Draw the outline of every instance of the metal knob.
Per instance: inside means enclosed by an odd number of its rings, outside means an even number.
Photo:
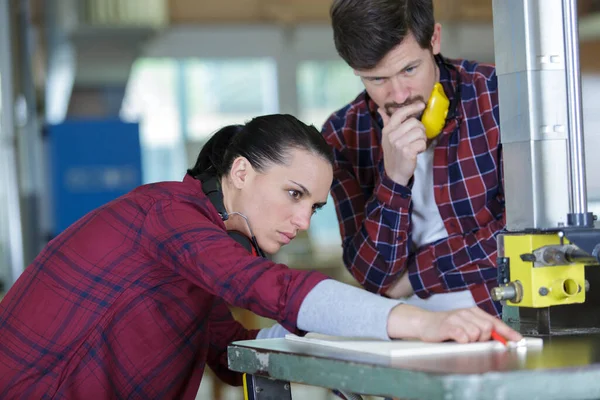
[[[494,301],[504,301],[509,300],[514,303],[519,303],[522,299],[522,287],[519,281],[515,282],[509,282],[507,285],[493,288],[491,292],[491,296]]]

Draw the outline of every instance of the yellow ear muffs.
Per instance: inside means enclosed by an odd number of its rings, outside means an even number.
[[[439,135],[444,127],[449,108],[450,102],[443,89],[442,85],[439,82],[435,84],[432,92],[422,116],[421,121],[425,127],[427,139],[432,139]]]

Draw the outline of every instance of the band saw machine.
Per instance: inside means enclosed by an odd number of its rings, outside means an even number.
[[[594,228],[595,215],[588,211],[582,114],[577,13],[575,0],[493,0],[493,18],[498,86],[506,213],[506,232],[499,235],[497,261],[499,286],[492,291],[492,299],[503,302],[503,319],[523,333],[546,335],[597,332],[600,327],[600,314],[596,310],[600,305],[600,269],[596,267],[600,259],[600,230]]]

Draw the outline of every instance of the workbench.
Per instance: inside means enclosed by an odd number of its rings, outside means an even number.
[[[283,339],[274,339],[239,341],[231,344],[228,350],[229,368],[235,371],[271,378],[284,382],[293,382],[368,395],[395,397],[405,399],[452,399],[459,400],[482,399],[545,399],[600,399],[600,334],[545,337],[543,350],[516,350],[481,352],[467,354],[394,358],[294,342]]]

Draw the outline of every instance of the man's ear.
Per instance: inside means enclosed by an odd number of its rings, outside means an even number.
[[[435,55],[439,54],[441,50],[441,24],[437,23],[434,26],[434,30],[431,41],[432,53]]]
[[[233,161],[229,176],[235,188],[240,189],[244,187],[247,182],[250,173],[253,169],[251,165],[248,160],[244,157],[240,156]]]

